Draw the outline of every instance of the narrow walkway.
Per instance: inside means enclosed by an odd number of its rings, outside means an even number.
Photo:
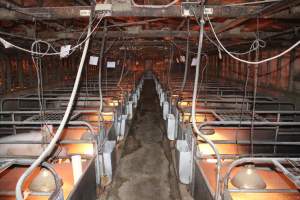
[[[140,102],[137,111],[135,119],[133,120],[132,127],[127,138],[123,154],[114,178],[112,187],[108,195],[108,200],[173,200],[180,199],[178,192],[178,187],[176,182],[176,178],[171,158],[168,142],[164,135],[164,127],[158,100],[155,89],[154,82],[151,80],[145,80]]]

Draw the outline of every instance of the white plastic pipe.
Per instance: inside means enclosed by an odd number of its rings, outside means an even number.
[[[78,70],[74,85],[68,105],[65,113],[60,125],[57,130],[53,138],[50,143],[42,154],[32,163],[30,167],[26,169],[26,170],[19,179],[16,186],[16,199],[19,200],[23,200],[23,196],[22,191],[23,184],[27,177],[32,173],[34,169],[40,165],[52,152],[56,145],[56,144],[60,137],[68,119],[71,112],[78,88],[83,68],[89,44],[90,39],[89,36],[91,32],[91,19],[90,21],[87,36],[88,37],[85,43],[84,48]]]
[[[82,169],[81,156],[79,155],[75,155],[71,157],[72,165],[73,174],[74,186],[77,183],[80,178],[82,174]]]
[[[192,106],[192,124],[193,128],[197,135],[201,137],[204,141],[208,143],[208,144],[213,150],[216,156],[217,161],[216,166],[216,189],[215,193],[214,200],[218,200],[220,197],[220,179],[221,161],[221,157],[218,150],[213,142],[205,135],[198,129],[196,122],[196,101],[198,88],[199,70],[200,70],[201,54],[203,41],[204,25],[203,14],[201,20],[200,24],[200,28],[199,39],[197,57],[197,62],[195,76],[193,93]],[[192,148],[194,148],[194,144],[192,144]],[[192,172],[193,170],[194,164],[193,166],[192,164]],[[193,153],[194,149],[192,149]]]

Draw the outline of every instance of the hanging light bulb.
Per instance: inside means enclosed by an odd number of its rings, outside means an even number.
[[[232,185],[240,189],[264,189],[266,188],[266,184],[259,174],[257,173],[254,165],[247,165],[241,169],[231,180]]]
[[[37,192],[53,192],[55,189],[56,188],[55,181],[53,174],[48,170],[44,168],[43,168],[35,178],[34,178],[29,187],[30,191]]]

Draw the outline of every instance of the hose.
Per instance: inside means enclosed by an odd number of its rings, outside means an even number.
[[[74,85],[67,108],[60,125],[57,130],[53,138],[50,143],[42,153],[31,165],[22,175],[19,179],[16,186],[16,199],[19,200],[23,200],[22,187],[24,182],[28,176],[32,173],[34,169],[40,165],[51,153],[55,147],[56,144],[59,139],[68,120],[70,114],[72,110],[73,105],[79,85],[82,71],[84,66],[85,59],[86,57],[90,39],[91,27],[91,17],[90,20],[88,30],[87,38],[85,42],[84,48],[78,70]]]
[[[221,157],[218,151],[218,150],[212,141],[206,136],[199,131],[198,127],[197,127],[195,115],[196,115],[196,102],[198,86],[199,73],[200,69],[201,58],[201,54],[203,42],[204,26],[205,21],[204,23],[203,13],[202,15],[200,25],[199,39],[197,57],[197,62],[195,76],[193,93],[192,106],[192,124],[193,128],[197,135],[203,139],[203,140],[209,144],[209,145],[213,150],[215,154],[217,159],[217,164],[216,162],[217,167],[216,176],[216,189],[214,199],[218,200],[220,196],[220,177],[221,161]],[[201,7],[204,8],[204,6]],[[203,0],[202,3],[203,5]]]

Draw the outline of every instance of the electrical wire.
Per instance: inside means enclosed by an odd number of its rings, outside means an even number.
[[[44,127],[48,133],[48,134],[52,136],[52,133],[49,128],[48,124],[45,117],[44,100],[43,96],[44,97],[43,93],[44,89],[43,88],[42,63],[41,58],[44,56],[40,56],[34,57],[34,55],[31,55],[32,60],[34,68],[35,68],[37,77],[37,90],[40,113],[41,118],[44,123]],[[32,52],[35,48],[35,51],[39,52],[41,51],[41,47],[39,42],[34,41],[32,44],[31,48]],[[36,30],[36,26],[37,24],[35,20],[35,22],[35,32]],[[45,141],[47,137],[43,137],[44,139]],[[48,52],[49,50],[50,46],[47,50]],[[36,36],[36,31],[35,34]],[[42,130],[42,127],[41,128]]]
[[[257,89],[258,83],[258,65],[256,65],[254,69],[254,81],[253,98],[252,112],[251,121],[250,139],[251,147],[251,157],[253,157],[254,151],[254,146],[253,142],[254,138],[254,122],[255,118],[256,102]],[[259,39],[259,19],[257,15],[257,33]],[[257,48],[255,56],[256,60],[258,60],[259,56],[259,48]]]
[[[28,176],[32,173],[34,169],[40,165],[43,161],[45,159],[49,156],[55,147],[55,146],[61,135],[71,112],[78,88],[80,82],[81,74],[83,69],[86,56],[89,44],[91,32],[91,16],[90,18],[89,27],[87,36],[85,40],[85,43],[84,48],[80,62],[78,69],[77,74],[72,92],[67,107],[66,112],[65,112],[62,120],[55,134],[50,143],[37,159],[32,163],[30,167],[26,169],[19,179],[16,185],[16,199],[19,200],[23,200],[22,187],[24,182]],[[102,19],[104,15],[102,15],[100,19],[101,19]],[[98,25],[100,22],[100,20],[99,21]]]
[[[207,72],[206,68],[207,68],[209,59],[208,58],[207,54],[203,54],[205,53],[201,54],[204,56],[202,57],[206,59],[205,60],[201,73],[201,77],[199,87],[197,93],[197,98],[200,93],[202,89],[202,86],[204,78],[204,72]],[[205,85],[203,88],[205,92],[204,97],[207,97],[207,89],[205,89]],[[204,121],[207,121],[206,114],[205,112],[204,115]],[[207,84],[207,73],[206,74],[206,86]],[[202,127],[199,129],[201,132]],[[206,102],[205,103],[206,105]]]
[[[107,20],[105,20],[104,23],[104,34],[102,38],[101,44],[100,55],[99,53],[99,58],[98,69],[99,67],[98,76],[98,80],[99,94],[100,102],[98,114],[99,133],[100,135],[101,125],[102,127],[101,119],[103,123],[104,121],[104,117],[102,116],[103,102],[102,85],[102,71],[103,59],[105,44],[107,30],[106,26],[107,24]],[[105,140],[105,136],[103,140],[104,142]],[[101,151],[101,148],[100,149]]]
[[[169,42],[173,43],[175,47],[176,45],[177,49],[181,50],[185,52],[187,51],[187,50],[181,47],[175,42],[171,40]],[[197,52],[192,52],[194,51],[189,50],[189,53],[191,53],[195,55],[197,55]]]
[[[244,86],[244,93],[242,101],[241,109],[240,110],[239,120],[240,124],[239,122],[238,128],[242,127],[241,126],[242,120],[244,113],[244,105],[247,94],[247,90],[249,78],[250,70],[249,66],[247,66],[246,78]],[[237,155],[239,154],[238,141],[238,129],[236,129],[235,134],[236,145]],[[250,53],[249,54],[250,56]]]
[[[187,75],[189,60],[189,44],[190,28],[190,20],[188,17],[187,22],[187,30],[188,32],[186,44],[186,57],[184,76],[181,86],[181,91],[183,91],[186,83]]]
[[[242,59],[239,58],[235,56],[229,51],[228,51],[220,41],[216,33],[208,15],[207,14],[207,18],[209,23],[214,36],[216,39],[218,43],[222,49],[223,50],[230,56],[236,60],[238,60],[238,61],[252,65],[258,65],[275,59],[282,56],[292,50],[300,44],[300,40],[290,47],[284,51],[279,54],[269,58],[258,61],[250,61]]]
[[[50,43],[46,41],[40,40],[35,41],[35,43],[42,43],[47,45],[47,50],[44,52],[38,52],[30,50],[24,48],[11,43],[0,37],[0,41],[6,48],[13,47],[17,49],[34,55],[49,56],[60,55],[61,53],[65,53],[69,51],[70,50],[61,51],[57,51]],[[102,18],[101,16],[98,21],[92,30],[89,32],[88,33],[85,39],[81,42],[70,49],[71,52],[75,51],[76,49],[81,47],[81,45],[87,41],[92,35],[95,31],[102,20],[103,16],[102,14]],[[54,52],[52,53],[48,53],[48,52],[51,48]]]
[[[203,63],[205,63],[202,69],[201,73],[201,77],[199,87],[197,92],[197,96],[198,96],[202,89],[202,86],[204,78],[204,73],[206,70],[208,63],[208,58],[207,54],[202,54],[203,56],[204,59],[205,57],[205,62]],[[205,89],[204,87],[203,89]]]
[[[167,84],[169,87],[170,78],[171,74],[171,70],[173,63],[174,54],[174,50],[173,45],[171,45],[169,50],[170,50],[169,54],[170,52],[170,58],[168,70],[167,75]]]
[[[196,122],[196,102],[198,87],[199,72],[200,68],[201,58],[201,54],[203,42],[204,24],[204,1],[202,1],[202,14],[200,24],[201,24],[200,28],[199,37],[198,49],[197,56],[197,62],[195,76],[193,93],[192,106],[192,124],[193,128],[197,135],[203,139],[213,150],[216,156],[217,161],[216,166],[216,189],[214,199],[218,200],[220,196],[220,180],[221,158],[218,150],[213,142],[205,135],[198,129]],[[194,146],[194,144],[191,145]]]
[[[283,1],[281,0],[263,0],[259,1],[252,2],[236,3],[223,5],[221,6],[227,7],[242,6],[247,5],[262,4],[276,2]]]
[[[117,86],[121,88],[121,90],[123,89],[120,87],[120,83],[122,82],[124,70],[126,63],[126,58],[127,54],[126,53],[126,49],[125,47],[124,54],[124,60],[123,61],[122,68],[119,80],[118,81]]]
[[[256,35],[256,39],[253,41],[248,51],[242,52],[234,52],[230,51],[231,54],[238,55],[243,55],[248,54],[252,52],[257,50],[259,48],[265,48],[266,46],[266,42],[264,40],[260,39],[257,38],[257,36]],[[222,49],[216,42],[212,40],[206,32],[204,29],[204,35],[208,40],[209,41],[217,48],[219,55],[220,60],[222,57],[221,51]],[[197,23],[200,25],[200,23],[196,14],[195,9],[194,7],[191,7],[191,11],[192,11]]]

